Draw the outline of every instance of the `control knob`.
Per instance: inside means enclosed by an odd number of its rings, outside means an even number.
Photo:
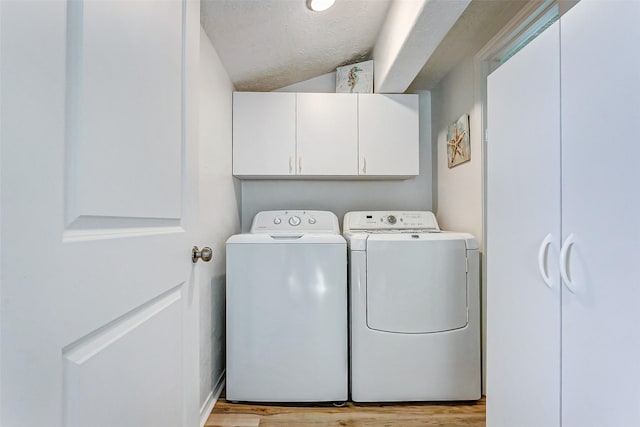
[[[288,221],[291,226],[296,226],[300,225],[301,221],[301,219],[297,216],[293,216],[289,218],[289,221]]]
[[[388,223],[393,225],[394,224],[398,221],[394,215],[388,215],[387,218]]]

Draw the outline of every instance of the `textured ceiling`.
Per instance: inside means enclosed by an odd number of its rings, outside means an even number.
[[[391,0],[338,0],[332,8],[323,12],[312,12],[306,8],[305,0],[201,0],[201,21],[206,32],[216,49],[237,90],[244,91],[268,91],[302,81],[333,71],[339,66],[368,59],[384,21]]]
[[[240,91],[270,91],[335,71],[336,67],[371,58],[373,49],[390,12],[398,9],[398,3],[391,7],[391,0],[337,0],[333,7],[323,12],[312,12],[307,9],[305,0],[201,0],[201,20],[206,33],[214,45],[236,89]],[[464,0],[427,0],[428,5],[423,10],[424,15],[419,18],[420,24],[412,28],[407,40],[414,40],[411,46],[405,45],[392,66],[396,68],[408,67],[416,58],[411,52],[421,52],[425,49],[432,53],[420,59],[425,62],[408,90],[431,90],[462,59],[478,51],[526,4],[527,0],[472,0],[464,10],[443,39],[439,36],[435,50],[430,46],[434,40],[427,40],[438,32],[436,27],[446,21],[450,11],[444,9]],[[420,0],[393,0],[408,2]]]

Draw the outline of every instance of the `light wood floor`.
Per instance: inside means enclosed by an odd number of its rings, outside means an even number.
[[[221,396],[204,426],[209,427],[315,427],[322,426],[389,427],[441,426],[452,427],[485,427],[485,398],[477,402],[445,403],[375,404],[356,404],[349,402],[343,407],[335,407],[331,404],[306,406],[302,405],[260,405],[229,403]]]

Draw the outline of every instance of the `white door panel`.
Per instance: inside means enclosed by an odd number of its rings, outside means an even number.
[[[68,22],[69,36],[67,45],[68,139],[67,161],[68,165],[68,202],[72,220],[81,215],[108,217],[177,218],[181,210],[182,146],[176,143],[181,138],[182,6],[180,1],[142,2],[108,2],[92,0],[81,2],[69,2]]]
[[[640,296],[639,278],[640,200],[638,196],[639,171],[635,163],[640,156],[635,127],[640,121],[640,56],[636,45],[640,35],[640,3],[633,1],[610,2],[582,1],[562,18],[562,154],[563,238],[573,235],[575,242],[567,253],[566,270],[574,292],[563,286],[562,331],[563,342],[562,357],[562,425],[566,427],[589,426],[625,426],[640,425],[640,365],[640,339],[637,332],[640,316],[637,306]],[[593,52],[612,52],[605,61],[594,61]]]
[[[560,243],[560,133],[559,25],[554,24],[489,76],[488,85],[487,205],[487,425],[491,427],[551,427],[559,425],[560,403],[560,286],[557,260]],[[542,268],[552,287],[546,285],[540,274],[538,261],[541,247],[547,235],[551,235],[550,246],[542,248]]]
[[[1,291],[0,422],[1,426],[192,426],[198,423],[198,296],[193,283],[194,269],[189,254],[196,232],[197,148],[196,91],[199,32],[198,6],[180,0],[161,2],[1,2],[1,164]]]
[[[162,425],[181,425],[181,404],[171,404],[158,408],[154,407],[158,401],[181,402],[183,387],[180,369],[166,370],[172,366],[177,367],[181,366],[182,290],[178,288],[141,309],[114,322],[98,332],[83,338],[63,350],[64,366],[63,382],[66,424],[75,427],[110,425],[116,413],[119,426]]]

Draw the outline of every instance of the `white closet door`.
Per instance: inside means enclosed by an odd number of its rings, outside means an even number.
[[[637,127],[640,122],[640,25],[640,1],[607,2],[583,0],[562,18],[562,94],[563,238],[573,237],[574,244],[567,253],[567,275],[573,292],[563,287],[562,330],[563,340],[562,363],[562,423],[564,427],[615,426],[640,426],[640,311],[637,306],[640,301],[640,169],[637,163],[640,156]]]
[[[357,95],[349,94],[321,93],[298,93],[297,101],[297,175],[315,175],[358,176],[358,100]]]
[[[488,78],[488,116],[487,265],[487,427],[551,427],[560,425],[560,287],[557,265],[560,231],[560,204],[559,27],[555,23]],[[544,274],[548,279],[547,285],[541,276],[539,260]]]

